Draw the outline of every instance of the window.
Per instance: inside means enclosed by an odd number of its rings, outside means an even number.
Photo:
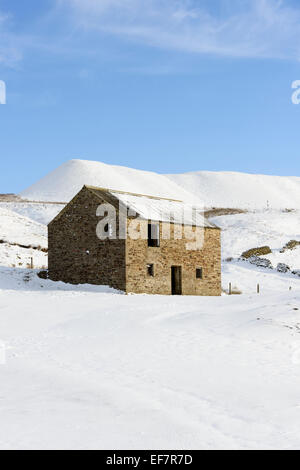
[[[159,224],[150,224],[152,223],[148,224],[148,246],[151,247],[159,247],[160,245],[160,233]]]
[[[197,268],[196,271],[196,278],[199,279],[203,279],[203,269],[201,268]]]
[[[153,264],[149,264],[148,266],[147,264],[147,270],[148,276],[153,277],[154,277],[154,266]]]

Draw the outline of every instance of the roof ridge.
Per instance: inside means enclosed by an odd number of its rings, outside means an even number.
[[[151,199],[169,201],[174,202],[183,203],[183,201],[170,198],[167,198],[149,195],[142,194],[125,191],[111,189],[109,188],[97,187],[89,185],[83,185],[88,189],[97,190],[105,192],[113,193],[117,193],[127,195],[139,197],[145,197]]]

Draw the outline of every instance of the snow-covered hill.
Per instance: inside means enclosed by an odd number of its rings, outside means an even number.
[[[42,225],[46,225],[61,211],[65,204],[30,203],[28,202],[0,202],[0,209],[6,209],[26,218],[30,219]],[[46,235],[46,229],[44,226],[44,232]]]
[[[284,246],[291,240],[300,240],[300,211],[285,212],[273,210],[268,211],[250,212],[242,214],[229,215],[212,218],[212,222],[216,223],[222,230],[222,257],[223,261],[222,272],[222,288],[228,290],[229,281],[238,290],[244,293],[255,293],[258,282],[262,293],[287,291],[289,287],[300,290],[300,278],[291,274],[279,274],[276,270],[278,263],[287,264],[293,270],[300,271],[300,247],[281,252]],[[257,267],[245,262],[228,262],[224,260],[232,258],[236,259],[240,258],[243,252],[250,249],[268,245],[273,253],[262,256],[272,262],[273,270]]]
[[[214,172],[202,171],[183,174],[165,175],[118,166],[110,165],[95,161],[71,160],[62,165],[22,192],[20,196],[28,200],[39,201],[68,202],[81,188],[85,184],[119,190],[183,200],[187,202],[194,202],[200,206],[250,209],[263,210],[268,208],[281,209],[300,208],[300,178],[245,174],[233,172]]]
[[[182,200],[186,202],[194,202],[197,198],[190,193],[165,176],[156,173],[138,170],[125,167],[108,165],[100,162],[77,160],[72,160],[65,163],[21,193],[20,196],[28,200],[39,201],[49,201],[68,202],[81,189],[84,184],[88,185],[136,193]]]
[[[48,246],[47,241],[47,231],[45,225],[40,224],[29,218],[16,213],[10,210],[0,207],[0,240],[6,242],[29,246],[29,245],[37,247],[38,246],[45,248]]]
[[[213,207],[234,208],[263,210],[268,208],[281,209],[300,208],[300,177],[286,177],[262,175],[256,175],[233,172],[216,172],[200,171],[191,173],[172,175],[168,175],[169,179],[197,196],[203,203],[207,207]]]
[[[15,267],[23,268],[29,266],[32,259],[35,267],[47,267],[47,253],[41,249],[46,249],[48,245],[47,238],[47,230],[46,226],[6,208],[0,207],[0,266]]]
[[[273,250],[273,255],[263,256],[273,261],[276,268],[276,262],[288,263],[294,269],[300,269],[300,249],[280,253],[280,250],[291,240],[300,240],[300,211],[291,212],[271,211],[251,212],[243,214],[228,215],[219,217],[211,218],[212,222],[218,225],[222,230],[222,258],[225,259],[229,257],[239,258],[243,252],[250,249],[267,245]]]

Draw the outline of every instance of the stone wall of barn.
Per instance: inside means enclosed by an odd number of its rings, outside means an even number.
[[[149,247],[147,237],[148,221],[140,221],[144,237],[140,239],[137,231],[134,239],[128,236],[127,240],[119,239],[117,226],[117,238],[113,240],[100,240],[96,233],[96,228],[100,219],[96,214],[99,204],[106,203],[107,195],[102,200],[89,189],[83,188],[59,216],[48,226],[49,246],[49,276],[53,280],[76,284],[84,283],[110,286],[128,293],[142,293],[168,295],[172,293],[171,274],[171,266],[180,266],[182,270],[182,295],[196,295],[215,296],[221,294],[221,230],[212,228],[196,229],[201,231],[202,245],[197,249],[187,249],[187,245],[193,242],[183,234],[182,239],[176,239],[176,231],[181,230],[181,226],[164,223],[159,223],[160,233],[160,247]],[[202,270],[202,279],[197,278],[196,273],[197,268]],[[149,275],[148,265],[153,265],[153,276]],[[133,220],[127,219],[128,226],[132,229]],[[170,236],[166,237],[170,228]]]
[[[148,247],[147,239],[132,240],[128,238],[126,244],[126,293],[142,293],[168,295],[172,294],[171,281],[171,266],[182,266],[182,295],[217,296],[221,295],[221,231],[216,228],[210,228],[196,229],[202,231],[199,236],[202,241],[202,246],[197,250],[188,250],[186,245],[192,242],[183,235],[182,239],[176,240],[173,231],[181,230],[181,226],[170,225],[170,239],[163,239],[163,230],[166,234],[170,224],[160,223],[160,247]],[[146,265],[153,265],[154,269],[154,276],[149,275]],[[202,279],[196,278],[196,270],[202,268]],[[146,226],[141,229],[146,234]],[[147,220],[140,223],[147,225]]]
[[[84,187],[61,214],[48,227],[49,257],[48,261],[49,277],[53,280],[76,284],[85,284],[108,285],[117,289],[126,291],[125,240],[101,240],[97,237],[96,228],[100,218],[96,216],[97,207],[106,201],[100,199]]]

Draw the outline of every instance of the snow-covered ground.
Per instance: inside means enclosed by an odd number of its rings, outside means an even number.
[[[278,273],[277,271],[264,268],[260,268],[252,265],[247,262],[234,262],[223,262],[222,267],[222,286],[224,291],[228,293],[229,287],[229,283],[231,283],[233,290],[241,292],[243,294],[253,294],[257,292],[257,285],[259,284],[261,294],[284,293],[288,292],[290,288],[297,291],[300,289],[300,278],[290,273],[288,274]],[[243,302],[243,297],[240,301]]]
[[[10,243],[0,244],[0,266],[14,267],[21,268],[25,268],[31,266],[31,259],[35,268],[41,268],[46,269],[48,265],[48,256],[45,252],[38,250],[30,248],[29,249],[9,244]]]
[[[300,240],[300,210],[298,206],[298,178],[252,177],[201,173],[189,178],[175,178],[176,183],[187,185],[185,190],[178,190],[178,186],[163,176],[157,180],[158,175],[91,162],[71,161],[22,194],[30,199],[54,201],[68,200],[84,183],[147,194],[163,194],[188,201],[187,191],[192,191],[209,206],[251,208],[247,213],[216,217],[211,220],[222,228],[222,284],[225,293],[230,285],[242,294],[217,298],[175,297],[124,295],[105,286],[73,286],[40,279],[34,270],[24,269],[33,257],[35,268],[47,267],[47,253],[26,246],[47,248],[46,224],[64,207],[60,204],[0,202],[0,241],[0,277],[0,449],[167,449],[273,449],[300,449],[300,277],[254,266],[238,259],[245,250],[265,245],[271,246],[272,254],[266,256],[276,269],[277,263],[287,263],[293,270],[300,269],[300,248],[279,253],[289,240]]]
[[[7,246],[10,258],[2,259],[6,244],[0,244],[0,341],[0,374],[1,380],[0,405],[0,449],[141,449],[145,448],[204,449],[300,449],[300,378],[300,279],[292,275],[255,267],[245,262],[223,262],[223,289],[227,290],[229,281],[242,295],[213,298],[142,296],[127,296],[103,286],[74,286],[43,280],[37,277],[37,271],[10,268],[13,256],[19,256],[24,265],[30,251],[14,246]],[[275,211],[217,217],[213,220],[223,228],[223,258],[231,256],[236,258],[247,248],[268,244],[277,251],[290,239],[299,239],[298,212],[286,213]],[[45,227],[15,212],[2,209],[2,230],[10,240],[22,241],[45,236]],[[286,257],[298,254],[296,250],[282,254],[280,261],[287,261]],[[256,292],[257,282],[262,290],[259,296]]]
[[[5,346],[7,360],[0,367],[1,384],[0,401],[0,449],[169,449],[300,449],[300,291],[215,298],[126,296],[104,288],[85,286],[75,287],[39,280],[32,271],[11,270],[9,275],[1,270],[0,283],[4,275],[6,286],[0,290],[0,337]]]

